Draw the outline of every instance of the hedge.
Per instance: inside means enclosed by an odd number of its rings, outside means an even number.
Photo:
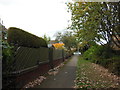
[[[47,45],[46,41],[42,38],[36,36],[21,29],[14,27],[10,27],[8,30],[8,42],[10,45],[14,45],[28,47],[32,47],[36,48],[43,47],[47,47]]]

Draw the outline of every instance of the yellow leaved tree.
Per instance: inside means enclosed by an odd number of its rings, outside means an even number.
[[[52,45],[57,49],[63,49],[64,47],[64,43],[56,43]]]

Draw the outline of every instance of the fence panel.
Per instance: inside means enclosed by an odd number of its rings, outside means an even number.
[[[36,75],[36,76],[39,75],[40,72],[44,72],[45,69],[47,70],[46,67],[48,68],[51,69],[51,68],[54,68],[57,65],[64,61],[64,58],[66,58],[66,56],[69,56],[69,53],[66,53],[64,50],[57,50],[57,49],[53,49],[53,48],[45,48],[45,47],[40,47],[40,48],[18,47],[18,48],[16,47],[15,49],[16,51],[15,52],[14,58],[12,63],[10,63],[10,65],[7,65],[7,67],[11,67],[11,68],[8,68],[9,70],[6,70],[4,71],[5,72],[5,74],[4,74],[4,80],[3,80],[3,84],[4,84],[3,87],[9,88],[9,87],[17,87],[18,86],[21,85],[22,82],[24,82],[21,80],[21,81],[19,81],[22,78],[24,80],[24,78],[26,78],[26,81],[31,72],[31,75]],[[24,73],[26,73],[26,76],[22,76],[22,75],[25,75],[25,74],[22,73],[22,71],[26,71]],[[32,78],[34,78],[34,76],[32,76],[28,78],[31,78],[32,81]],[[58,59],[63,59],[63,60],[58,60]],[[29,70],[34,70],[29,72]],[[36,70],[41,70],[36,72]],[[6,72],[8,72],[7,75],[6,75]],[[45,63],[45,64],[41,64],[41,63]],[[34,68],[34,67],[37,67],[37,68]],[[27,73],[27,70],[29,73]],[[16,48],[18,49],[16,50]],[[40,65],[38,66],[38,64]],[[19,77],[17,75],[19,75]],[[16,83],[17,80],[17,83]],[[43,68],[45,68],[43,69]],[[35,73],[33,74],[33,73]],[[13,74],[15,74],[13,75]],[[56,60],[56,61],[55,61]],[[11,66],[12,66],[12,67]],[[47,66],[48,66],[48,67]],[[9,71],[9,72],[8,71]],[[34,72],[35,71],[35,72]],[[22,73],[22,74],[21,73]],[[12,74],[12,75],[11,74]],[[6,76],[5,75],[6,75]],[[28,76],[27,75],[28,75]],[[29,80],[28,80],[29,81]],[[17,85],[18,84],[18,85]]]
[[[42,47],[38,49],[38,54],[39,52],[38,59],[39,63],[45,62],[49,62],[49,48]]]
[[[64,57],[67,57],[69,54],[64,51],[64,50],[52,49],[53,51],[49,53],[50,49],[49,51],[49,48],[42,47],[38,48],[21,47],[18,47],[14,57],[14,61],[12,65],[8,65],[10,66],[8,67],[13,66],[12,68],[13,69],[8,71],[12,72],[16,72],[15,73],[27,70],[33,67],[38,65],[39,64],[44,63],[48,63],[51,57],[53,58],[53,60],[63,59],[64,62]],[[52,53],[54,54],[49,54]]]
[[[62,57],[62,50],[53,49],[53,60],[61,59]]]
[[[14,56],[15,61],[14,66],[15,64],[14,69],[16,71],[17,71],[32,67],[38,65],[38,63],[42,63],[43,62],[48,61],[49,57],[48,59],[48,48],[42,48],[44,47],[38,48],[33,48],[23,47],[19,47],[19,48],[16,53],[15,58]]]

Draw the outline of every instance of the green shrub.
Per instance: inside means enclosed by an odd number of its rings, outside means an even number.
[[[97,49],[98,46],[96,44],[95,46],[91,46],[87,51],[85,51],[83,55],[84,59],[89,60],[91,60],[95,58],[96,56],[95,57],[95,52],[96,52],[98,48]]]
[[[117,75],[120,75],[120,59],[119,61],[120,57],[120,56],[114,52],[112,52],[113,50],[109,47],[107,45],[103,46],[95,45],[91,47],[85,52],[84,51],[83,57],[84,59],[89,60],[94,63],[100,64],[101,65],[105,67],[106,69],[107,67],[109,71],[112,72]]]
[[[8,70],[12,70],[12,65],[13,67],[12,63],[13,65],[13,58],[14,52],[13,51],[13,47],[9,46],[9,45],[6,41],[2,41],[2,68],[3,72],[7,73],[8,72],[10,71]]]
[[[92,62],[101,63],[102,62],[103,63],[104,62],[103,59],[106,59],[109,58],[114,54],[112,54],[112,49],[110,47],[107,47],[107,46],[100,46],[100,45],[95,45],[90,47],[83,55],[84,56],[84,59],[87,59],[87,60],[92,60]],[[100,60],[100,61],[99,61]],[[103,62],[102,61],[103,61]]]
[[[21,29],[13,27],[10,27],[8,30],[8,42],[10,45],[14,45],[28,47],[36,47],[34,48],[43,47],[47,47],[47,44],[45,40],[41,38],[27,32]]]
[[[114,55],[111,59],[112,62],[111,63],[108,68],[110,68],[110,71],[114,73],[115,73],[115,74],[120,76],[120,56],[118,55]],[[111,67],[112,67],[112,68],[111,69]]]

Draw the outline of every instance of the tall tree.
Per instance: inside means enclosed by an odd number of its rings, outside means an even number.
[[[113,42],[116,46],[120,48],[120,38],[119,40],[120,36],[120,29],[119,31],[120,25],[120,3],[118,2],[112,2],[106,3],[104,2],[102,6],[101,13],[102,18],[101,21],[101,26],[99,30],[104,33],[104,37],[107,36],[107,38],[106,38],[108,43],[109,43]],[[116,39],[113,39],[114,38]]]
[[[100,3],[86,2],[87,3],[83,2],[76,2],[74,3],[69,3],[67,4],[68,6],[69,11],[72,13],[71,20],[72,23],[70,27],[69,28],[75,31],[76,35],[77,38],[78,36],[78,40],[81,42],[86,42],[88,43],[92,41],[99,41],[100,38],[102,38],[100,34],[96,34],[98,33],[97,28],[98,30],[97,26],[98,28],[99,24],[100,15],[98,11],[100,10]]]
[[[102,40],[105,40],[108,44],[112,41],[114,43],[115,43],[119,48],[120,44],[118,36],[115,35],[119,33],[118,27],[119,29],[119,24],[120,20],[119,19],[120,13],[119,8],[120,10],[120,3],[116,2],[118,3],[108,2],[110,3],[104,2],[105,3],[101,2],[75,2],[71,3],[67,3],[69,13],[70,11],[72,15],[71,18],[71,22],[72,22],[69,28],[75,31],[76,35],[78,38],[80,42],[85,42],[90,43],[91,41],[98,42],[102,44],[103,44]],[[118,42],[117,44],[115,40],[114,42],[113,35],[115,37],[117,41]]]

